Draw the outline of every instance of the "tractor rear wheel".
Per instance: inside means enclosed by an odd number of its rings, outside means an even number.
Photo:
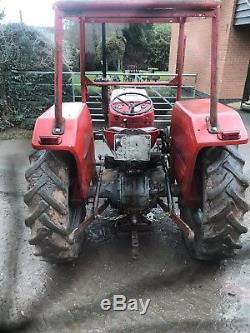
[[[245,191],[249,185],[247,180],[243,175],[243,167],[245,162],[240,155],[236,146],[228,146],[224,147],[210,148],[203,152],[200,161],[200,169],[202,177],[202,191],[201,189],[202,202],[201,207],[196,209],[180,205],[181,217],[194,231],[195,235],[195,240],[191,243],[186,239],[185,240],[192,257],[200,260],[213,261],[220,261],[220,260],[233,257],[242,246],[240,240],[241,234],[246,233],[248,229],[242,223],[244,214],[249,210],[249,206],[245,200]]]
[[[24,200],[30,211],[30,215],[26,218],[25,223],[31,230],[31,238],[28,243],[36,246],[37,251],[35,254],[49,261],[56,262],[66,262],[76,259],[80,251],[83,236],[78,239],[72,244],[69,242],[68,237],[72,230],[76,228],[84,219],[86,212],[85,205],[75,206],[70,202],[70,184],[72,168],[72,162],[60,152],[42,151],[35,151],[30,154],[30,168],[26,171],[25,176],[28,183],[28,190],[24,196]]]

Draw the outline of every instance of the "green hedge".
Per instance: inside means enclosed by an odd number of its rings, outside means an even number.
[[[22,128],[30,129],[33,127],[35,119],[47,108],[53,104],[53,76],[52,72],[54,67],[53,54],[53,43],[39,31],[32,27],[29,27],[22,24],[7,24],[5,25],[0,25],[0,43],[1,47],[0,56],[0,130],[13,126],[18,126]],[[64,100],[69,102],[72,98],[72,91],[70,75],[66,75],[64,79],[64,84],[70,84],[64,87]],[[69,71],[68,66],[64,65],[64,71]],[[43,74],[36,72],[47,72]]]

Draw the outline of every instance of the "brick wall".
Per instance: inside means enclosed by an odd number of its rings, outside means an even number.
[[[235,0],[224,0],[222,2],[220,26],[219,30],[220,34],[219,47],[219,86],[219,98],[224,99],[239,99],[242,97],[250,58],[250,29],[241,27],[237,28],[233,26],[235,4]],[[197,89],[202,92],[209,94],[210,88],[210,68],[211,64],[210,57],[211,50],[210,46],[211,42],[211,23],[210,19],[205,20],[201,19],[186,24],[185,33],[187,37],[186,48],[185,68],[184,69],[185,73],[198,73]],[[178,25],[174,24],[172,30],[171,51],[170,49],[169,72],[175,72],[178,38]]]

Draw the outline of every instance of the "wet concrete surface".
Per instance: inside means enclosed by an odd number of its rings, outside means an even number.
[[[23,196],[26,186],[24,175],[28,162],[30,143],[26,140],[0,141],[0,298],[0,332],[160,332],[250,332],[250,233],[243,236],[243,248],[235,259],[223,262],[220,266],[211,264],[196,262],[190,258],[182,241],[181,234],[168,218],[158,211],[153,212],[160,223],[154,224],[154,232],[139,234],[140,242],[139,256],[137,260],[132,259],[130,236],[117,236],[108,222],[99,221],[89,230],[88,239],[82,250],[82,254],[76,263],[63,266],[58,266],[47,263],[33,256],[33,248],[28,244],[29,230],[24,227],[24,219],[26,208],[23,202]],[[143,299],[151,299],[148,312],[143,316],[136,312],[103,311],[100,306],[101,299],[123,294],[128,298]],[[247,161],[245,172],[250,177],[250,144],[240,148]],[[246,125],[250,129],[250,115],[242,114]],[[245,225],[249,224],[249,213],[245,219]],[[250,202],[250,191],[247,195]]]

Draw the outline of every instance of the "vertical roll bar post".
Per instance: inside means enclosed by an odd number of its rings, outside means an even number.
[[[218,110],[218,48],[219,22],[219,18],[220,8],[218,5],[217,8],[214,10],[214,14],[212,18],[211,30],[211,77],[210,100],[210,118],[209,131],[212,133],[218,133],[218,114],[217,116]]]
[[[55,121],[53,130],[53,134],[63,134],[64,130],[62,112],[63,78],[63,18],[59,10],[57,8],[55,11],[55,38],[54,61],[55,65],[54,70],[55,70],[54,83],[54,93],[55,115]]]
[[[179,24],[179,37],[178,42],[177,61],[177,66],[176,70],[178,78],[177,96],[176,99],[177,101],[181,100],[182,94],[183,77],[184,65],[184,59],[185,39],[185,19],[181,19],[180,23]]]
[[[107,81],[107,54],[106,35],[106,24],[104,23],[102,23],[102,81],[105,82]],[[102,87],[102,107],[105,119],[106,124],[108,120],[109,96],[108,98],[108,87]]]
[[[86,40],[86,25],[84,20],[81,16],[80,18],[80,67],[81,87],[81,94],[82,102],[86,102],[87,100],[87,88],[85,80],[86,70]]]

